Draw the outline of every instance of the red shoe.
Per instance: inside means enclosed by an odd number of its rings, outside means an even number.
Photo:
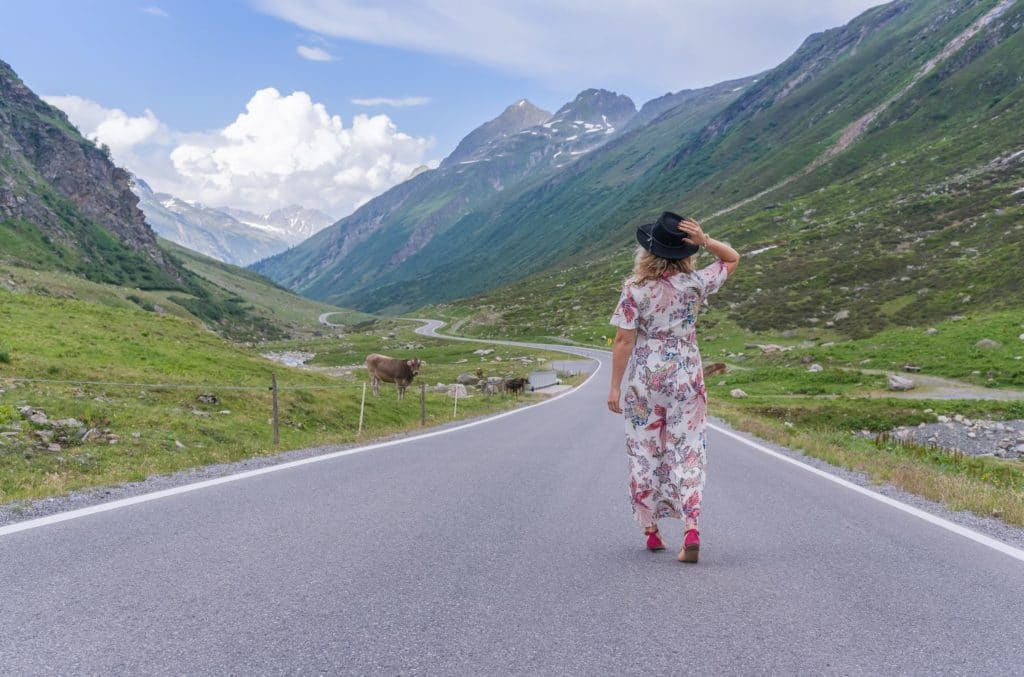
[[[700,545],[699,532],[695,529],[690,529],[685,532],[683,546],[677,558],[679,561],[689,563],[698,563]]]
[[[646,548],[652,551],[657,551],[664,550],[665,546],[657,529],[651,532],[647,532],[647,541]]]

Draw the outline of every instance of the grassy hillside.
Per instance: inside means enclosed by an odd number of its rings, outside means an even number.
[[[561,291],[543,282],[566,282],[559,268],[607,291],[604,301],[612,300],[636,226],[668,208],[702,218],[711,233],[747,252],[774,246],[744,264],[744,272],[724,294],[733,320],[755,331],[820,325],[842,310],[851,315],[840,327],[850,336],[863,336],[901,322],[929,323],[960,312],[1020,308],[1019,290],[1024,287],[1024,227],[1021,222],[1024,155],[1019,130],[1024,127],[1024,88],[1017,65],[1024,61],[1024,2],[909,0],[874,8],[844,27],[813,36],[787,61],[763,76],[723,109],[679,117],[686,108],[678,107],[549,179],[516,194],[508,193],[469,215],[403,267],[398,278],[363,293],[334,297],[364,308],[389,310],[478,293],[536,275],[503,296],[515,298],[529,293],[547,303],[578,290],[573,283]],[[546,333],[574,332],[576,313],[568,311],[563,321],[548,323]],[[986,23],[978,22],[997,7],[1006,9]]]
[[[272,453],[270,373],[276,371],[280,388],[281,449],[356,441],[364,370],[352,369],[369,352],[387,350],[398,356],[417,356],[427,361],[419,380],[451,383],[458,373],[479,367],[494,375],[510,370],[520,373],[528,367],[520,359],[553,358],[540,353],[504,347],[485,358],[472,354],[480,345],[436,341],[412,335],[407,322],[375,325],[370,331],[246,348],[228,343],[190,318],[149,312],[111,292],[103,294],[92,288],[75,290],[90,300],[0,290],[4,325],[0,340],[0,502],[59,494],[78,488],[114,484],[191,467]],[[387,386],[381,398],[368,397],[362,440],[419,427],[419,402],[415,392],[400,404]],[[316,351],[318,365],[335,368],[329,373],[284,367],[256,354],[270,349]],[[517,405],[511,397],[477,397],[459,401],[458,417],[473,416]],[[453,401],[443,393],[429,393],[426,419],[431,426],[453,419]],[[44,411],[49,420],[77,419],[69,428],[31,422],[20,408]]]

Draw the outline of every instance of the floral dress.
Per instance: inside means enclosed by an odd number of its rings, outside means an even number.
[[[717,291],[727,279],[728,271],[723,261],[719,261],[690,274],[680,273],[638,285],[627,281],[610,323],[624,329],[636,329],[637,337],[623,384],[626,446],[630,469],[630,489],[633,514],[642,527],[654,526],[657,520],[668,517],[685,519],[687,529],[697,528],[704,486],[707,445],[705,429],[707,402],[701,359],[696,340],[696,322],[699,306],[707,296]]]

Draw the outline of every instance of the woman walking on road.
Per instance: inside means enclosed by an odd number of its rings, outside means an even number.
[[[656,521],[670,517],[684,520],[684,541],[678,560],[697,563],[699,552],[698,523],[705,480],[707,399],[695,328],[700,303],[719,289],[738,264],[739,255],[731,246],[708,237],[698,222],[665,211],[656,223],[640,226],[637,231],[638,247],[633,274],[627,279],[611,323],[618,327],[613,349],[611,386],[607,402],[609,410],[624,415],[633,514],[646,534],[649,550],[664,550]],[[703,245],[718,261],[694,271],[693,257]]]

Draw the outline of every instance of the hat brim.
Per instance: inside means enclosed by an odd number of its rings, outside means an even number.
[[[682,244],[678,247],[666,245],[654,239],[652,235],[652,229],[656,226],[655,222],[638,226],[636,234],[636,238],[639,244],[645,249],[653,254],[662,258],[673,260],[679,260],[687,258],[697,253],[700,248],[698,245],[688,244]]]

